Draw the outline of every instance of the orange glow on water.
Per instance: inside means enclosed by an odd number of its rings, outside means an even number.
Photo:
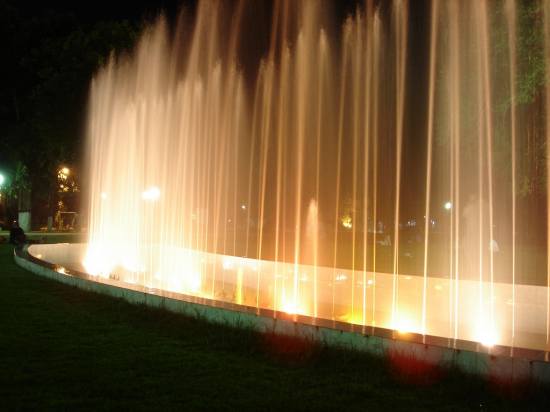
[[[406,315],[398,315],[396,320],[392,326],[392,329],[397,330],[399,334],[416,333],[420,333],[421,331],[419,325],[410,317]]]

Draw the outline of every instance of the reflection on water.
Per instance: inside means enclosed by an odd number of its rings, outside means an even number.
[[[143,261],[136,261],[130,269],[122,265],[113,267],[110,272],[95,273],[99,282],[102,278],[118,280],[132,284],[142,284],[153,289],[160,289],[250,306],[312,316],[316,310],[319,318],[394,329],[402,333],[412,332],[454,338],[454,330],[449,327],[448,295],[455,283],[443,278],[427,278],[427,317],[425,331],[422,327],[423,276],[399,276],[400,301],[398,314],[392,313],[393,275],[385,273],[353,272],[349,270],[249,259],[174,248],[159,247],[151,254],[158,255],[169,254],[174,257],[175,267],[167,267],[160,264],[151,268]],[[479,282],[463,280],[458,285],[461,305],[458,332],[458,339],[475,341],[491,346],[495,344],[511,345],[512,285],[496,283],[493,290],[495,313],[494,323],[489,318],[489,306],[484,307],[485,317],[479,317],[478,302]],[[546,287],[516,285],[516,315],[521,328],[517,328],[514,346],[545,350],[546,319],[544,310],[546,303]],[[28,249],[31,255],[64,268],[80,271],[87,271],[81,263],[87,249],[87,244],[33,245]],[[484,283],[485,301],[489,301],[490,288]],[[155,272],[155,276],[145,281],[144,274],[149,271]],[[298,277],[297,293],[294,293],[294,281]],[[353,293],[355,305],[351,305]],[[318,276],[315,283],[314,272]]]

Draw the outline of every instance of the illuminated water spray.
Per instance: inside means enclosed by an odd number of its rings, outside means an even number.
[[[518,203],[532,177],[522,156],[534,146],[527,133],[537,121],[534,110],[518,108],[519,79],[527,69],[519,63],[523,2],[429,1],[426,7],[406,0],[360,2],[339,20],[334,17],[344,7],[337,2],[284,0],[267,5],[271,25],[253,25],[249,3],[204,0],[172,26],[162,18],[146,29],[131,56],[112,57],[91,82],[87,148],[90,174],[89,239],[82,261],[87,271],[95,276],[249,306],[361,325],[444,337],[493,344],[547,348],[550,327],[548,282],[550,270],[532,276],[521,270],[531,258],[520,240],[535,230]],[[548,52],[550,5],[542,0],[535,10],[544,26],[539,33]],[[549,140],[548,91],[536,110],[546,116],[542,134]],[[546,226],[537,247],[547,256]],[[543,301],[529,299],[538,287],[544,288]]]

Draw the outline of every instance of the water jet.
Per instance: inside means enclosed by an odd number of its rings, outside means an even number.
[[[87,245],[31,245],[26,259],[18,257],[19,263],[56,279],[140,301],[176,308],[180,301],[210,313],[212,319],[245,316],[251,322],[287,333],[303,333],[334,340],[332,331],[346,331],[346,338],[371,350],[398,350],[441,362],[465,362],[486,372],[500,370],[549,380],[550,268],[527,271],[531,259],[548,263],[547,216],[520,210],[520,183],[540,179],[529,172],[529,160],[522,160],[533,142],[521,133],[540,126],[539,141],[548,142],[550,128],[539,124],[550,117],[550,104],[541,98],[536,109],[521,109],[516,103],[522,67],[518,50],[521,1],[496,4],[484,1],[428,2],[426,35],[410,17],[415,5],[399,0],[386,4],[368,0],[342,22],[331,21],[331,2],[274,2],[267,49],[259,58],[254,78],[242,67],[243,1],[234,6],[206,0],[199,2],[192,34],[183,48],[178,38],[181,28],[170,31],[163,17],[146,30],[131,57],[112,57],[91,82],[87,148],[89,159],[89,232]],[[548,3],[542,2],[538,12],[545,25],[539,32],[545,48],[550,44]],[[541,234],[534,247],[527,241],[532,232]],[[500,31],[505,34],[500,44],[493,40]],[[419,65],[425,78],[415,79]]]

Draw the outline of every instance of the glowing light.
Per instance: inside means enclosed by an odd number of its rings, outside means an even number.
[[[198,259],[193,256],[186,253],[178,253],[176,256],[176,261],[174,267],[177,268],[172,274],[169,280],[174,284],[177,284],[178,291],[196,294],[200,292],[202,284],[202,280],[200,266],[200,259]]]
[[[0,187],[4,184],[5,180],[5,178],[1,173],[0,175]]]
[[[499,338],[494,327],[486,324],[488,323],[481,321],[477,328],[477,332],[475,338],[480,344],[488,348],[493,347],[498,342]]]
[[[89,247],[82,263],[87,273],[94,276],[108,277],[111,272],[112,268],[112,264],[108,254],[104,252],[103,248],[95,246]]]
[[[364,324],[364,320],[363,320],[362,316],[356,315],[350,316],[352,315],[347,315],[345,320],[352,324],[360,325]]]
[[[420,330],[419,329],[416,323],[410,318],[406,316],[402,316],[397,319],[394,323],[392,329],[396,330],[399,334],[416,333]]]
[[[56,269],[57,272],[61,274],[66,274],[66,269],[62,266],[58,266]]]
[[[444,207],[445,210],[451,210],[452,208],[452,203],[450,201],[446,201],[448,202],[445,202]]]
[[[155,186],[153,186],[142,192],[142,199],[150,201],[155,201],[159,199],[161,193],[159,188]]]
[[[488,347],[493,347],[496,343],[497,342],[497,338],[495,333],[490,331],[488,331],[482,334],[483,335],[478,336],[478,340],[483,346]]]
[[[242,210],[246,210],[247,208],[248,207],[244,204],[240,204],[242,205],[240,206]]]
[[[233,264],[233,260],[229,258],[225,258],[223,261],[222,265],[224,270],[229,270],[233,269],[234,265]]]
[[[243,270],[240,266],[237,272],[236,298],[236,303],[238,304],[242,304],[243,302]]]
[[[370,278],[367,282],[367,283],[369,286],[374,284],[374,281],[371,279]]]
[[[186,276],[186,281],[187,289],[191,292],[197,292],[200,290],[201,286],[201,278],[199,273],[197,272],[193,272]]]
[[[100,194],[102,200],[106,200],[108,197],[107,193],[106,192],[102,192],[101,195]]]
[[[67,180],[70,173],[70,169],[66,167],[61,167],[58,171],[57,178],[62,181],[66,181]]]
[[[350,215],[346,215],[341,218],[341,223],[343,227],[347,229],[351,229],[352,227],[352,218]]]
[[[166,281],[166,286],[168,290],[174,291],[180,293],[184,292],[187,293],[199,294],[201,287],[201,279],[200,272],[196,271],[194,267],[184,267],[184,275],[182,276],[180,272],[173,273],[169,274],[162,274],[162,276]]]
[[[303,314],[303,310],[297,303],[293,302],[284,302],[282,306],[282,311],[289,314]]]
[[[347,275],[343,274],[339,273],[341,274],[337,274],[335,278],[336,281],[344,281],[348,279]]]

